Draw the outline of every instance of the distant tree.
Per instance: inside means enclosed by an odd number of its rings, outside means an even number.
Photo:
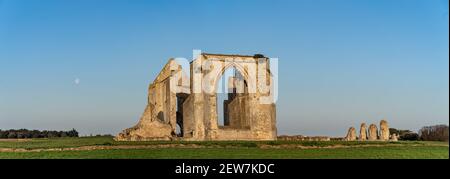
[[[79,137],[79,133],[74,129],[70,130],[72,131],[68,131],[68,136],[71,137]]]
[[[48,134],[47,138],[48,137],[49,138],[53,138],[60,137],[58,132],[56,131],[49,131]]]
[[[43,131],[35,130],[22,129],[14,130],[16,129],[12,129],[8,130],[0,130],[0,138],[9,138],[13,139],[20,138],[18,139],[29,138],[45,138],[66,137],[78,137],[78,132],[74,129],[73,129],[69,131],[51,131],[45,130]]]
[[[391,134],[395,134],[399,135],[399,131],[397,129],[393,128],[389,128],[389,133]]]
[[[49,132],[50,131],[45,130],[41,132],[41,136],[44,138],[48,138]]]
[[[68,133],[63,131],[60,132],[60,137],[68,137]]]
[[[41,138],[41,135],[38,133],[32,133],[31,139],[32,138]]]
[[[400,139],[400,140],[415,141],[420,140],[419,134],[412,132],[411,133],[407,133],[401,136]]]
[[[36,130],[32,130],[31,132],[30,130],[31,138],[41,138],[41,136],[42,136],[40,131]]]
[[[23,133],[18,132],[16,137],[19,139],[21,139],[25,138],[25,134],[24,136]]]
[[[448,125],[437,125],[433,126],[426,126],[420,129],[419,133],[420,137],[421,140],[430,141],[449,141],[449,129]]]
[[[8,138],[8,131],[4,131],[0,130],[0,138],[3,139]]]
[[[13,139],[17,138],[17,136],[16,132],[9,132],[7,138],[9,139]]]

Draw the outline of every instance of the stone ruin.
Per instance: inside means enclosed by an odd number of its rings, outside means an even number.
[[[260,55],[251,56],[214,54],[201,53],[192,61],[184,66],[175,59],[170,59],[148,89],[148,103],[138,123],[134,126],[124,130],[116,136],[114,140],[125,141],[170,140],[202,141],[207,140],[277,140],[276,115],[276,109],[274,97],[274,80],[270,65],[270,59]],[[219,82],[226,70],[234,68],[234,73],[228,80],[228,99],[223,101],[223,124],[219,124],[218,118],[218,90]]]
[[[379,139],[385,141],[389,140],[390,139],[390,135],[389,128],[388,124],[386,120],[381,120],[380,123],[380,134]]]
[[[357,138],[356,133],[356,129],[354,127],[350,127],[348,131],[347,136],[343,139],[346,141],[355,141]]]
[[[368,140],[371,141],[376,141],[378,138],[378,129],[376,125],[377,124],[371,124],[369,125],[368,134]]]
[[[366,124],[362,122],[360,129],[360,134],[358,138],[356,136],[356,129],[352,126],[348,131],[346,137],[343,139],[346,141],[357,141],[355,140],[363,141],[367,141],[365,140],[372,141],[398,141],[398,137],[396,134],[390,135],[389,130],[388,122],[385,120],[381,120],[380,123],[380,129],[378,132],[378,127],[374,124],[370,124],[368,130],[366,128]]]
[[[277,137],[277,140],[282,141],[330,141],[331,139],[330,137],[326,136],[310,136],[296,135],[290,136],[286,135],[282,135]]]
[[[363,141],[367,140],[367,133],[366,124],[364,123],[362,123],[360,127],[360,129],[359,140]]]
[[[399,136],[398,135],[394,133],[394,134],[391,135],[391,137],[390,141],[394,141],[394,142],[398,141]]]

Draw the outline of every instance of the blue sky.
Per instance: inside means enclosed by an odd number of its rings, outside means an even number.
[[[416,130],[424,125],[449,124],[449,29],[448,0],[300,0],[296,1],[242,0],[164,0],[159,1],[127,0],[0,0],[0,129],[19,128],[64,130],[75,128],[83,134],[115,133],[136,123],[145,107],[147,87],[170,57],[191,58],[193,48],[212,53],[252,54],[262,53],[267,56],[279,58],[279,97],[277,109],[278,129],[280,134],[326,135],[342,136],[350,126],[359,126],[360,122],[377,123],[385,117],[392,127]]]

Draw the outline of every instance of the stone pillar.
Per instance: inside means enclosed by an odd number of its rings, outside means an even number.
[[[386,120],[381,120],[380,123],[380,140],[387,141],[389,140],[390,133],[389,132],[389,128],[388,124]]]
[[[378,130],[376,125],[375,124],[371,124],[369,127],[368,132],[368,140],[371,141],[376,141],[378,138]]]
[[[367,128],[365,123],[362,123],[360,127],[360,131],[359,138],[360,141],[366,141],[367,139]]]
[[[356,129],[354,127],[350,127],[348,131],[347,136],[345,138],[346,141],[355,141],[356,139]]]

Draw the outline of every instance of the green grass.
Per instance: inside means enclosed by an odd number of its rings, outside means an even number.
[[[172,148],[150,149],[125,149],[77,151],[56,151],[34,152],[0,152],[0,158],[30,158],[28,159],[39,158],[50,159],[54,158],[58,159],[62,158],[77,159],[367,159],[422,159],[426,158],[443,159],[449,159],[448,147],[380,147],[358,148],[315,149],[269,149],[247,148],[233,148],[229,149],[213,148]]]
[[[440,142],[407,141],[397,142],[386,142],[374,141],[370,142],[348,141],[329,141],[325,142],[321,141],[203,141],[199,142],[179,141],[135,141],[131,142],[125,141],[115,141],[110,137],[81,137],[79,138],[61,138],[39,139],[35,139],[23,141],[0,141],[0,148],[11,148],[34,149],[64,148],[80,147],[85,146],[101,146],[138,145],[151,145],[174,144],[194,144],[202,146],[237,147],[256,147],[259,145],[269,145],[273,146],[286,145],[291,145],[312,146],[323,147],[340,145],[345,146],[377,145],[397,145],[401,144],[410,145],[421,145],[444,144]]]
[[[59,148],[65,148],[76,147],[96,145],[100,145],[107,144],[113,142],[113,139],[109,137],[81,137],[79,138],[62,138],[40,139],[36,139],[21,141],[0,141],[0,148],[15,148],[34,149],[38,149]]]
[[[117,158],[121,159],[136,158],[155,159],[153,158],[184,159],[188,159],[192,158],[197,159],[205,158],[210,159],[284,159],[299,158],[312,159],[358,159],[362,158],[375,159],[383,158],[392,159],[416,159],[414,158],[423,159],[429,158],[444,159],[449,159],[449,150],[448,143],[440,142],[425,142],[421,141],[409,142],[348,142],[340,141],[318,142],[286,141],[215,141],[197,142],[175,141],[157,141],[135,142],[118,142],[109,137],[84,137],[80,138],[35,139],[27,141],[0,141],[0,149],[24,149],[28,150],[69,148],[87,146],[147,146],[169,144],[195,144],[200,148],[180,148],[172,147],[140,149],[116,149],[88,150],[74,151],[70,150],[62,151],[36,151],[20,152],[14,151],[0,152],[0,159],[23,158],[69,158],[74,159],[83,158],[93,158],[108,159]],[[299,149],[298,146],[303,146],[307,149]]]

